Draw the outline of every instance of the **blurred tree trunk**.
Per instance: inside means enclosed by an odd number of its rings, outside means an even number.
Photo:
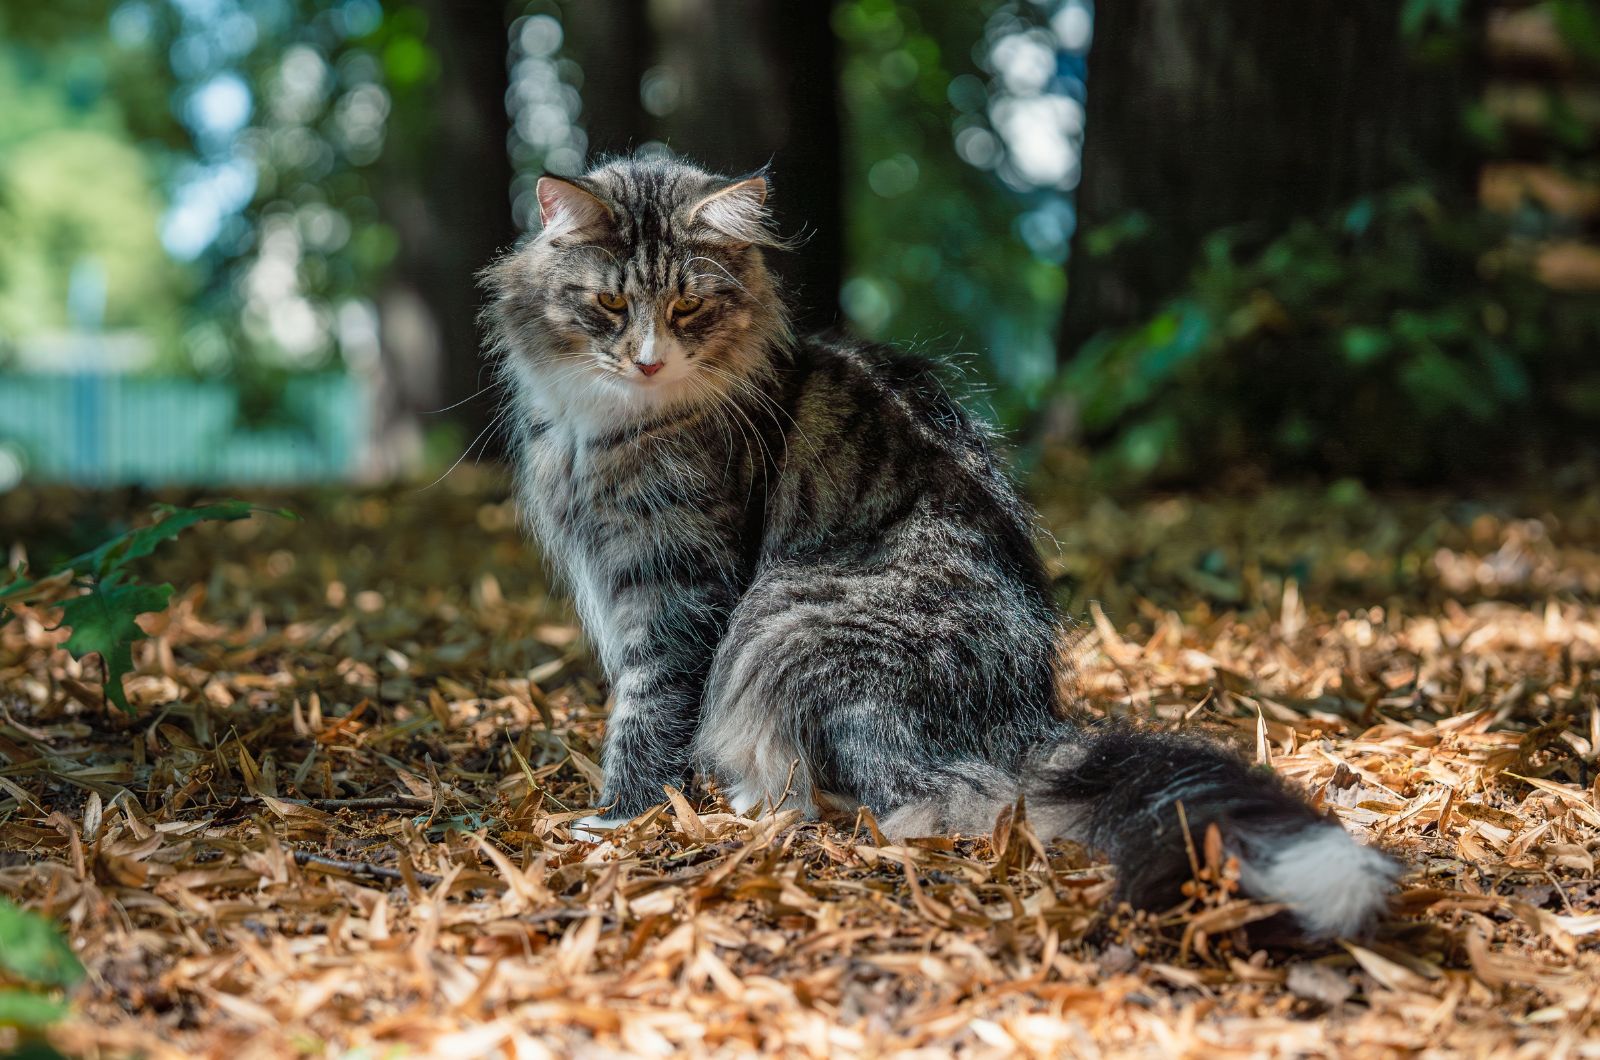
[[[1068,269],[1068,293],[1058,346],[1064,361],[1097,331],[1146,318],[1184,283],[1205,237],[1223,226],[1249,224],[1251,235],[1269,239],[1295,218],[1325,214],[1365,194],[1420,176],[1466,192],[1477,176],[1462,116],[1481,88],[1481,63],[1473,56],[1423,66],[1400,33],[1398,4],[1391,0],[1102,0],[1097,4],[1089,67],[1083,177],[1077,196],[1078,229]],[[1107,235],[1121,227],[1126,234],[1112,249],[1093,253],[1086,237],[1098,230]],[[1482,23],[1478,4],[1469,1],[1467,19]]]
[[[476,316],[482,301],[475,274],[518,238],[509,196],[513,174],[507,143],[510,126],[507,112],[509,19],[502,3],[422,0],[439,74],[431,83],[410,89],[416,98],[397,98],[380,204],[385,219],[396,228],[399,248],[389,284],[380,298],[383,366],[376,413],[380,455],[388,470],[415,465],[429,421],[422,414],[455,405],[448,417],[474,439],[486,425],[494,402],[487,396],[471,399],[485,384]],[[484,439],[490,456],[496,455],[492,439]]]
[[[837,94],[837,60],[831,3],[782,0],[584,0],[566,6],[567,47],[584,71],[582,119],[589,143],[589,162],[661,143],[683,158],[717,171],[738,176],[771,163],[772,205],[784,234],[805,233],[809,237],[801,253],[773,257],[795,302],[801,327],[820,328],[836,321],[843,249],[840,133]]]
[[[808,240],[798,253],[772,256],[793,297],[801,328],[826,327],[837,319],[844,236],[841,197],[841,142],[838,111],[836,39],[831,26],[832,3],[785,0],[680,0],[651,6],[663,45],[660,63],[645,74],[644,104],[653,117],[652,132],[680,155],[722,173],[744,174],[771,163],[772,206],[784,235],[806,234]]]
[[[645,0],[568,0],[563,9],[566,51],[576,60],[583,72],[581,124],[587,137],[589,166],[605,157],[630,153],[650,137],[648,118],[639,100],[641,79],[653,61],[653,39]]]
[[[659,109],[659,131],[674,151],[722,173],[747,173],[771,162],[771,205],[784,235],[806,234],[806,245],[794,255],[773,255],[804,328],[825,328],[837,318],[843,252],[837,55],[830,3],[794,3],[781,0],[692,0],[661,6],[662,60],[657,77],[665,77],[663,99],[646,90],[646,102]]]
[[[771,163],[772,205],[784,234],[806,233],[809,237],[801,253],[773,257],[793,297],[801,327],[820,328],[836,321],[843,249],[841,167],[836,41],[831,25],[832,3],[781,0],[583,0],[566,6],[567,47],[584,71],[582,120],[588,140],[590,162],[661,143],[683,158],[723,173],[745,174]]]

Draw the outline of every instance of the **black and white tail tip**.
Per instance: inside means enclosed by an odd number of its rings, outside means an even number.
[[[1308,936],[1316,938],[1354,937],[1367,931],[1384,911],[1402,867],[1393,858],[1356,840],[1336,823],[1326,820],[1270,841],[1253,844],[1253,855],[1241,862],[1241,883],[1246,891],[1259,899],[1285,904]]]

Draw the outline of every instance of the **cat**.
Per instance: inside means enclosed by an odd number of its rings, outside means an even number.
[[[765,252],[786,249],[767,208],[768,177],[722,178],[675,159],[616,159],[578,178],[544,177],[536,183],[542,230],[484,271],[489,349],[508,388],[520,510],[566,583],[615,696],[603,746],[603,812],[579,821],[576,836],[594,839],[663,800],[663,788],[704,774],[740,813],[784,804],[814,815],[869,807],[888,836],[989,832],[999,812],[1023,793],[1036,830],[1105,851],[1116,865],[1120,897],[1141,908],[1168,906],[1191,875],[1190,847],[1215,823],[1250,895],[1284,904],[1305,936],[1359,934],[1383,911],[1399,865],[1353,838],[1278,778],[1205,739],[1076,720],[1063,693],[1062,626],[1034,539],[1032,519],[982,426],[950,397],[929,363],[842,337],[795,337]]]

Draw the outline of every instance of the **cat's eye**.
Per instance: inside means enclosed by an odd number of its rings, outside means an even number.
[[[597,301],[603,308],[613,312],[620,312],[626,309],[628,303],[623,295],[614,292],[604,291],[597,294]]]
[[[690,294],[686,294],[673,302],[671,309],[673,317],[682,317],[692,314],[702,306],[703,301],[700,297]]]

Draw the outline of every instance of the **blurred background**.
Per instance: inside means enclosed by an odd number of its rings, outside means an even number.
[[[1009,434],[1024,468],[1067,467],[1113,489],[1303,480],[1411,486],[1498,480],[1592,481],[1600,440],[1600,5],[1592,0],[844,0],[787,4],[772,0],[0,0],[0,490],[28,480],[138,485],[430,480],[461,458],[495,457],[494,400],[478,351],[476,271],[529,229],[539,173],[578,173],[610,152],[675,152],[733,174],[771,163],[782,230],[810,238],[780,265],[807,328],[837,326],[953,361],[972,399]]]

